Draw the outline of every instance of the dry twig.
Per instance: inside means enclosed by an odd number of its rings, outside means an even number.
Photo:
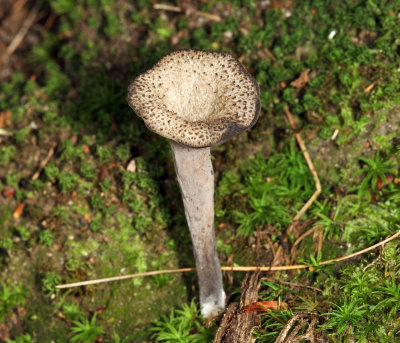
[[[195,271],[195,268],[181,268],[183,269],[161,270],[135,274],[112,277],[94,280],[85,281],[68,284],[59,285],[55,288],[69,288],[81,286],[122,280],[140,277],[164,274],[188,272]],[[252,266],[246,266],[238,267],[230,266],[221,267],[221,271],[266,271],[264,272],[282,271],[311,268],[310,266],[305,264],[299,265],[277,266],[266,267]],[[398,232],[386,239],[376,244],[352,254],[320,262],[320,265],[324,265],[349,259],[375,249],[400,236],[400,229]]]
[[[41,161],[38,168],[34,174],[33,174],[31,179],[34,181],[34,180],[38,179],[39,176],[44,167],[45,167],[50,160],[54,154],[55,148],[58,145],[55,143],[54,142],[52,146],[51,146],[45,159]]]
[[[314,166],[312,160],[302,139],[299,133],[297,133],[297,127],[295,123],[294,119],[292,115],[287,107],[285,107],[285,113],[293,130],[295,131],[295,136],[298,143],[305,159],[315,181],[316,190],[314,193],[306,203],[300,210],[293,219],[293,221],[298,221],[301,217],[307,210],[316,199],[321,192],[321,186],[319,178]],[[292,225],[291,225],[288,230],[290,232]]]
[[[15,13],[21,10],[25,5],[27,1],[28,0],[16,0],[11,9],[11,13]]]
[[[162,10],[176,12],[182,12],[182,8],[181,7],[163,4],[154,4],[153,8],[156,10]],[[194,13],[196,15],[201,16],[206,18],[217,22],[221,22],[222,20],[222,18],[220,16],[196,10]]]
[[[7,48],[3,57],[3,59],[9,58],[15,51],[21,43],[28,32],[30,28],[36,20],[37,16],[38,16],[39,2],[38,2],[32,9],[25,20],[23,24],[15,36],[10,44]]]

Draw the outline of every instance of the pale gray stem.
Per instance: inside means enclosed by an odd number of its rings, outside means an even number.
[[[192,148],[183,146],[171,140],[171,144],[177,177],[181,189],[186,217],[190,231],[192,240],[197,273],[199,282],[201,311],[206,318],[215,315],[225,308],[225,294],[223,289],[222,278],[219,261],[216,250],[216,246],[214,230],[213,226],[214,222],[214,175],[210,153],[210,148]]]

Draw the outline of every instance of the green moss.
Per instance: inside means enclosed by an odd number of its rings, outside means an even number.
[[[58,167],[53,163],[50,163],[44,167],[44,172],[47,178],[50,182],[55,182],[56,180],[59,176],[60,172]]]
[[[74,189],[79,179],[79,175],[75,173],[71,173],[64,171],[62,171],[59,176],[58,182],[62,193],[66,193]]]
[[[16,147],[12,145],[8,145],[10,146],[4,146],[0,147],[0,166],[5,166],[12,160],[15,155],[16,151]]]
[[[174,320],[160,320],[160,316],[187,301],[186,286],[196,282],[195,274],[182,278],[178,275],[132,280],[60,291],[53,288],[58,283],[193,264],[190,243],[167,140],[154,136],[126,105],[126,85],[168,52],[182,47],[228,51],[239,58],[260,84],[262,113],[253,130],[213,150],[216,186],[217,243],[223,265],[231,254],[235,263],[269,265],[271,258],[270,251],[263,246],[267,234],[275,247],[281,246],[280,238],[296,213],[314,191],[314,182],[297,144],[288,142],[293,135],[284,116],[285,105],[294,114],[323,186],[323,193],[301,219],[299,225],[309,218],[324,229],[322,255],[313,255],[316,245],[311,235],[303,239],[298,248],[297,263],[302,259],[316,267],[314,271],[275,274],[276,281],[268,281],[259,292],[261,298],[276,300],[277,295],[292,306],[292,311],[279,311],[263,316],[258,338],[260,342],[275,341],[280,330],[296,311],[303,310],[317,314],[318,335],[327,341],[389,341],[397,335],[398,273],[398,247],[395,241],[385,246],[379,256],[371,253],[343,263],[320,267],[319,260],[349,253],[375,243],[394,232],[399,224],[398,184],[389,180],[398,178],[399,141],[398,104],[400,100],[398,1],[332,1],[294,2],[286,8],[261,9],[255,0],[203,2],[197,9],[224,17],[222,22],[154,10],[150,2],[139,0],[129,5],[113,0],[93,1],[51,0],[47,3],[58,19],[27,55],[37,78],[17,72],[0,85],[1,124],[13,136],[2,136],[0,151],[0,268],[6,280],[22,280],[31,294],[21,326],[10,331],[13,341],[28,335],[35,341],[66,341],[73,336],[69,326],[58,314],[62,312],[70,321],[89,322],[99,307],[105,305],[104,313],[96,315],[96,325],[106,328],[103,341],[152,341],[148,329],[158,319],[156,334],[165,333],[168,322],[174,329]],[[31,177],[47,151],[48,142],[60,142],[40,178],[32,182]],[[279,284],[280,280],[321,287],[323,293]],[[308,68],[310,80],[298,89],[292,84]],[[17,223],[12,214],[22,200],[26,205]],[[135,173],[125,171],[130,158],[135,158],[137,169]],[[378,153],[386,169],[372,167]],[[255,231],[260,232],[261,244],[255,252]],[[241,276],[235,275],[234,286],[226,291],[234,293]],[[247,240],[237,239],[238,230],[248,236]],[[98,179],[104,165],[107,172]],[[33,122],[40,128],[31,130]]]

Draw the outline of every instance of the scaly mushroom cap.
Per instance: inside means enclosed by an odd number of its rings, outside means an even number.
[[[225,141],[254,125],[258,118],[260,109],[259,88],[254,78],[249,74],[238,60],[228,53],[192,50],[181,50],[169,54],[164,57],[151,69],[137,77],[129,86],[127,100],[132,109],[142,118],[149,129],[165,137],[187,146],[200,148],[214,145]]]

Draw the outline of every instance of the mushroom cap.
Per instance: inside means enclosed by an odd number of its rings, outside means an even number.
[[[164,57],[149,70],[137,77],[129,86],[127,99],[130,106],[144,121],[147,127],[156,133],[186,146],[197,148],[207,147],[221,143],[227,140],[254,125],[258,118],[260,110],[259,87],[255,79],[248,73],[240,62],[229,53],[222,52],[202,51],[189,49],[172,52]]]

